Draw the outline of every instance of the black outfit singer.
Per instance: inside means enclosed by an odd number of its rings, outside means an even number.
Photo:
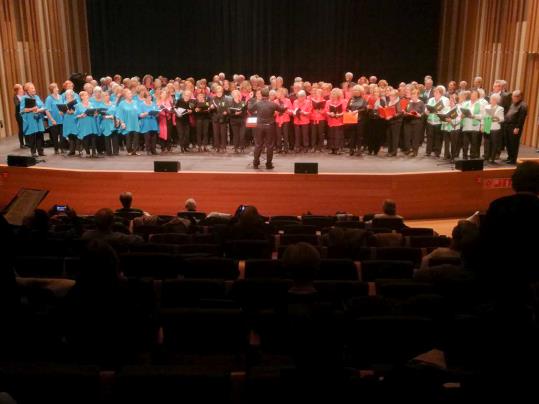
[[[348,103],[347,111],[353,112],[354,111],[358,111],[358,121],[356,124],[350,125],[350,140],[349,138],[350,155],[353,155],[357,149],[360,153],[365,133],[365,125],[367,117],[367,102],[365,98],[359,96],[359,97],[351,97]]]
[[[524,125],[528,110],[527,104],[522,100],[517,103],[512,103],[507,111],[505,111],[504,122],[504,134],[508,156],[507,162],[510,164],[515,164],[518,156],[520,142],[522,131]],[[518,129],[518,134],[514,134],[514,129]]]

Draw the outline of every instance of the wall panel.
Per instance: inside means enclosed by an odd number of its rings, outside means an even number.
[[[524,144],[539,148],[539,1],[535,0],[442,0],[442,19],[438,60],[438,80],[443,83],[453,80],[465,80],[470,83],[476,75],[482,76],[487,90],[495,79],[507,79],[509,89],[520,89],[524,91],[525,99],[529,106],[529,114],[522,138]]]
[[[12,99],[14,83],[34,82],[38,92],[42,97],[46,96],[48,83],[56,81],[60,84],[73,72],[86,72],[90,70],[88,35],[86,19],[86,0],[0,0],[0,119],[4,125],[0,131],[0,137],[16,134],[17,130]]]

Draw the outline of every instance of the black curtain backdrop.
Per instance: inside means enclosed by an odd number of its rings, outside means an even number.
[[[282,75],[288,85],[295,76],[301,76],[306,80],[340,82],[345,71],[352,71],[356,79],[361,75],[376,75],[394,84],[401,81],[422,80],[425,74],[435,74],[437,57],[440,17],[440,0],[194,0],[157,0],[153,1],[131,0],[87,0],[92,72],[96,77],[118,73],[127,76],[149,74],[212,79],[213,74],[223,71],[229,77],[236,72],[247,76],[257,73],[267,80],[270,75]]]

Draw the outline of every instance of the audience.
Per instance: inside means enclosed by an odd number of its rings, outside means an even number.
[[[484,215],[475,214],[472,220],[460,220],[453,229],[450,246],[436,248],[424,256],[413,277],[409,271],[404,281],[379,278],[372,289],[356,280],[319,280],[321,265],[326,275],[329,264],[338,266],[339,262],[324,259],[345,258],[361,261],[362,270],[392,278],[390,260],[375,257],[383,250],[374,242],[372,229],[332,227],[319,238],[323,249],[304,242],[289,245],[282,253],[280,268],[288,279],[239,279],[233,285],[262,287],[252,299],[281,300],[262,307],[246,310],[249,333],[286,330],[283,343],[295,369],[317,383],[339,375],[349,366],[353,374],[365,364],[351,362],[350,347],[364,342],[346,339],[348,327],[381,327],[386,322],[415,320],[414,324],[436,322],[428,331],[450,335],[405,358],[386,358],[393,367],[401,367],[418,353],[434,348],[442,349],[449,359],[446,365],[450,367],[456,349],[462,349],[463,363],[437,376],[435,389],[442,389],[443,383],[464,380],[486,389],[481,383],[524,392],[534,387],[539,350],[537,327],[539,271],[536,254],[539,224],[539,163],[529,161],[519,165],[512,176],[514,194],[493,200]],[[205,231],[215,235],[215,248],[222,248],[230,240],[273,240],[274,235],[255,206],[241,205],[235,215],[215,216],[216,222],[206,227],[179,217],[150,216],[132,208],[132,195],[126,191],[120,198],[123,207],[118,213],[137,211],[140,217],[122,220],[132,224],[131,230],[115,231],[115,212],[108,208],[99,209],[92,218],[79,217],[73,209],[36,210],[17,228],[0,216],[0,241],[4,249],[0,278],[0,312],[3,316],[0,337],[1,355],[11,351],[13,357],[34,360],[34,352],[50,353],[49,358],[95,364],[108,371],[132,363],[176,363],[162,349],[163,331],[158,314],[168,313],[163,300],[168,281],[124,278],[120,262],[125,262],[124,251],[137,252],[156,245],[135,234],[141,227],[148,226],[149,231],[182,233],[191,232],[207,241]],[[18,282],[17,275],[19,260],[31,257],[50,241],[67,245],[84,240],[73,257],[65,258],[62,265],[80,263],[66,295],[49,294],[36,283]],[[171,309],[191,315],[235,311],[244,305],[229,295],[227,286],[226,299],[201,299],[198,305]],[[189,295],[220,288],[221,281],[189,280],[189,289],[174,297],[181,300]],[[365,215],[362,219],[400,219],[394,200],[385,200],[381,215]],[[429,263],[432,258],[460,258],[461,267],[442,266],[431,267]],[[411,252],[401,248],[408,238],[396,231],[398,246],[384,251]],[[176,252],[173,257],[179,268],[193,256]],[[185,203],[186,212],[197,212],[196,201],[190,197]],[[373,380],[383,385],[386,372],[381,365]],[[263,353],[269,338],[260,337],[261,347],[248,347]],[[404,337],[386,328],[389,342]],[[263,356],[249,355],[254,365],[265,364]],[[466,343],[479,339],[481,343],[470,350]],[[269,297],[273,287],[281,288],[279,294]],[[370,336],[373,328],[364,328],[365,337]],[[476,362],[467,357],[473,354],[482,359]],[[141,296],[141,290],[148,294],[148,304]],[[33,345],[38,339],[44,341],[38,349]],[[57,259],[52,252],[47,263]],[[136,353],[149,356],[141,360]]]

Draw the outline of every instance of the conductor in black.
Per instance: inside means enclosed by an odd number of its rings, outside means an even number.
[[[248,107],[248,112],[256,112],[257,120],[257,125],[254,131],[254,137],[255,143],[253,167],[258,170],[260,162],[260,156],[265,145],[267,151],[266,166],[267,169],[273,169],[274,167],[272,163],[275,134],[275,111],[284,112],[287,108],[269,100],[269,91],[268,87],[264,87],[261,91],[262,98],[258,100],[254,97],[249,100]]]

